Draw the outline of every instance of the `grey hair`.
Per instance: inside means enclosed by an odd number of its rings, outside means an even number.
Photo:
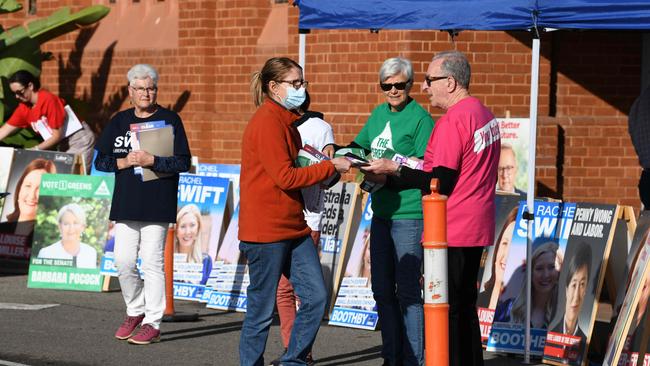
[[[79,205],[75,203],[71,203],[62,207],[58,212],[57,221],[60,225],[63,215],[67,212],[71,212],[85,227],[86,223],[86,213],[84,209]]]
[[[135,64],[127,73],[127,78],[130,86],[137,79],[142,79],[151,78],[156,87],[158,82],[159,77],[158,73],[154,67],[148,64]]]
[[[413,78],[413,70],[411,62],[407,58],[395,57],[394,58],[390,58],[384,61],[379,71],[379,81],[383,82],[387,79],[393,76],[402,74],[406,76],[408,81],[412,82]]]
[[[464,89],[469,90],[471,74],[471,68],[469,62],[464,54],[458,51],[444,51],[435,55],[432,60],[433,61],[440,59],[443,60],[441,67],[442,72],[446,74],[446,76],[452,76]]]

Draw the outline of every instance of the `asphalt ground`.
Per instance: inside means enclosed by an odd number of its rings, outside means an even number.
[[[131,345],[112,336],[126,314],[120,292],[96,293],[35,289],[27,289],[27,275],[0,275],[0,365],[16,365],[12,363],[32,366],[47,365],[157,365],[238,365],[238,342],[244,314],[206,309],[202,304],[184,301],[175,301],[175,308],[178,313],[197,313],[200,319],[196,322],[162,323],[162,342],[144,346]],[[317,365],[381,365],[382,361],[380,354],[381,336],[379,331],[369,331],[330,326],[323,322],[314,347],[314,355]],[[266,348],[265,361],[270,361],[283,352],[277,319],[273,323]],[[520,365],[523,359],[485,352],[486,366],[509,365]],[[56,305],[40,310],[16,310],[7,304]]]

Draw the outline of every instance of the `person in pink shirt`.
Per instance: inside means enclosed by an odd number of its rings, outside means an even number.
[[[428,68],[422,88],[428,95],[432,106],[446,110],[445,114],[437,121],[429,141],[424,157],[424,171],[415,170],[386,159],[375,160],[364,170],[368,173],[366,179],[378,181],[399,189],[420,188],[426,195],[430,192],[429,187],[432,177],[440,180],[440,193],[448,196],[447,215],[449,318],[449,347],[450,365],[483,365],[481,340],[476,307],[477,291],[476,280],[483,247],[493,244],[495,225],[495,188],[500,151],[500,136],[498,122],[490,111],[476,98],[469,94],[471,70],[465,55],[457,51],[445,51],[434,56]]]

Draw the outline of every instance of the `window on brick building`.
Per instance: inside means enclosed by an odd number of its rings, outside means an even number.
[[[275,3],[278,4],[284,3],[288,3],[288,0],[274,0]]]
[[[36,0],[29,0],[28,3],[28,14],[31,15],[35,15],[37,11],[37,7]]]

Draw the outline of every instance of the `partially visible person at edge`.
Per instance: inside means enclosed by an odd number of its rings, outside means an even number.
[[[370,243],[372,288],[381,323],[382,343],[382,355],[385,365],[424,365],[423,304],[421,293],[421,283],[423,250],[421,243],[423,227],[421,195],[417,189],[397,190],[390,187],[383,187],[372,193],[373,217],[371,223]],[[379,85],[387,101],[373,110],[367,122],[349,147],[361,147],[375,159],[380,159],[388,148],[407,157],[423,158],[429,137],[433,129],[434,122],[428,112],[409,96],[413,83],[413,69],[410,61],[404,58],[396,57],[385,60],[379,71]]]
[[[165,307],[165,286],[163,266],[163,251],[168,225],[176,221],[178,173],[189,171],[191,157],[187,139],[181,119],[175,112],[165,109],[156,103],[158,92],[158,73],[151,65],[137,64],[127,72],[130,103],[135,107],[117,113],[103,131],[96,147],[98,153],[95,164],[97,170],[115,173],[115,186],[109,219],[116,221],[114,256],[120,284],[126,305],[126,318],[115,334],[116,338],[136,344],[148,344],[160,340],[160,324]],[[132,150],[130,124],[161,120],[167,125],[173,126],[174,138],[173,156],[167,157],[154,156],[145,150]],[[134,171],[134,166],[148,167],[153,171],[172,175],[145,182]],[[142,259],[142,271],[147,274],[142,280],[135,264],[139,255]],[[139,331],[134,335],[136,328],[140,325]]]
[[[41,87],[39,79],[27,71],[21,70],[11,76],[8,81],[10,89],[20,103],[6,123],[0,127],[0,141],[22,128],[31,128],[40,136],[39,127],[50,132],[51,136],[41,136],[44,140],[30,149],[37,150],[56,150],[76,154],[82,154],[89,168],[90,161],[92,161],[93,147],[95,140],[94,134],[86,123],[82,122],[82,129],[67,138],[63,129],[66,117],[65,102],[62,98],[56,96],[49,91]]]
[[[350,167],[350,162],[343,158],[332,159],[304,168],[296,168],[296,160],[301,144],[299,132],[293,124],[299,116],[296,111],[305,101],[305,82],[302,75],[302,68],[293,60],[283,57],[274,57],[266,61],[261,71],[254,74],[251,81],[251,90],[255,104],[258,108],[246,127],[243,136],[240,187],[239,246],[248,263],[250,283],[247,289],[247,310],[241,332],[239,350],[240,364],[244,366],[264,366],[263,356],[274,309],[274,300],[281,275],[285,275],[290,281],[301,304],[296,316],[287,351],[281,359],[282,366],[306,365],[306,357],[314,342],[324,312],[327,295],[318,255],[303,214],[304,207],[300,189],[319,183],[339,172],[346,172]]]
[[[376,177],[369,176],[365,179],[375,179],[394,189],[405,188],[418,188],[429,194],[431,178],[437,178],[440,182],[440,193],[448,196],[447,211],[449,325],[449,344],[450,366],[483,365],[481,339],[476,308],[477,290],[476,282],[480,261],[484,247],[493,244],[495,227],[495,189],[500,151],[500,135],[497,121],[491,112],[476,98],[470,95],[469,90],[471,72],[469,63],[464,54],[456,51],[446,51],[435,55],[428,68],[422,88],[428,95],[432,106],[446,110],[445,114],[438,120],[427,146],[424,158],[424,171],[415,170],[386,159],[374,160],[369,167],[363,169],[372,173],[389,175]],[[483,136],[479,140],[473,136]],[[373,269],[377,265],[373,260]]]
[[[334,143],[334,137],[332,128],[323,118],[322,113],[309,110],[311,100],[309,93],[305,90],[305,100],[297,112],[302,115],[293,124],[298,130],[300,134],[302,145],[309,145],[320,152],[326,145]],[[281,338],[286,352],[296,315],[296,297],[289,280],[283,275],[280,280],[278,286],[276,303],[280,320]],[[320,224],[324,207],[324,200],[323,189],[320,183],[301,189],[305,207],[303,211],[307,224],[311,230],[311,236],[316,248],[320,242]],[[305,357],[308,365],[314,364],[311,352]],[[271,365],[280,365],[281,357],[271,362]]]
[[[640,199],[643,205],[644,210],[650,210],[650,87],[647,87],[634,102],[629,113],[628,122],[628,130],[634,147],[637,154],[642,171],[638,185]]]

